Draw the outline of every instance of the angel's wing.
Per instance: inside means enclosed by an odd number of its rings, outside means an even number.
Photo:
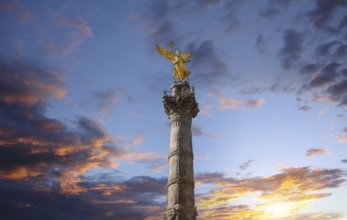
[[[174,61],[175,60],[175,56],[174,53],[171,52],[163,48],[158,45],[156,45],[156,48],[159,53],[171,61]]]
[[[184,61],[185,61],[189,60],[190,56],[191,58],[193,54],[192,52],[185,52],[187,53],[183,53],[182,57]]]

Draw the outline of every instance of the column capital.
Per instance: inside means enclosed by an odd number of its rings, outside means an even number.
[[[165,111],[169,117],[174,114],[184,115],[189,114],[192,118],[196,117],[199,111],[198,104],[195,99],[195,95],[193,92],[183,96],[174,96],[164,95],[163,98],[163,102]]]
[[[198,107],[198,103],[196,102],[195,97],[194,87],[191,88],[188,82],[186,81],[177,81],[172,84],[171,89],[171,94],[169,95],[165,92],[164,91],[163,97],[164,109],[170,119],[173,114],[181,117],[178,118],[189,116],[193,118],[196,117],[199,111]]]

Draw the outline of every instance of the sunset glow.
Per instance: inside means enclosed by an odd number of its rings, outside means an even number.
[[[174,50],[194,52],[190,62],[185,63],[200,111],[192,123],[195,185],[195,202],[200,220],[347,220],[347,188],[346,184],[347,170],[347,27],[347,0],[266,0],[262,1],[228,0],[192,0],[104,1],[0,0],[0,220],[30,219],[69,220],[144,220],[161,219],[166,206],[170,125],[162,103],[163,90],[169,91],[175,79],[173,65],[158,54],[155,44],[167,48],[170,41],[174,41]]]

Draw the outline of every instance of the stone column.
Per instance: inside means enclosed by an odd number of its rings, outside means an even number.
[[[194,181],[193,160],[192,137],[191,127],[192,121],[199,111],[198,104],[195,99],[195,95],[194,90],[191,89],[188,82],[184,81],[177,81],[171,87],[171,96],[164,93],[163,100],[165,111],[169,117],[170,121],[170,147],[168,159],[168,182],[167,186],[168,190],[167,201],[167,205],[164,215],[164,220],[195,220],[197,215],[194,198]]]

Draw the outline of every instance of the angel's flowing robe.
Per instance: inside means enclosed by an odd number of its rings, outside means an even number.
[[[179,56],[175,56],[175,59],[173,63],[174,65],[174,73],[173,73],[175,77],[179,80],[183,80],[190,75],[190,71],[187,70],[185,66],[185,62],[184,58],[183,58]]]

